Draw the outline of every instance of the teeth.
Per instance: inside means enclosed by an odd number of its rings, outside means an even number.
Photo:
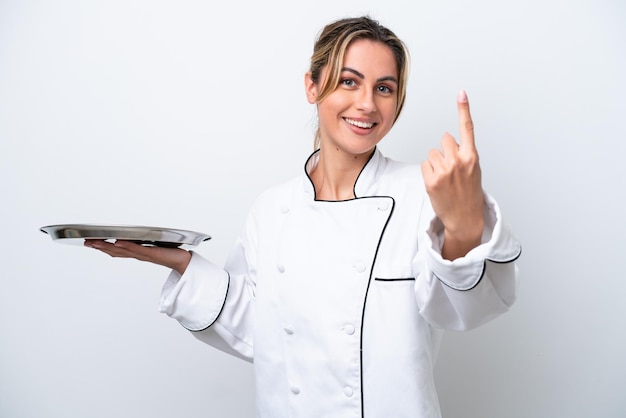
[[[350,119],[345,118],[346,122],[354,126],[356,126],[362,128],[369,129],[373,127],[374,125],[374,123],[370,123],[357,121]]]

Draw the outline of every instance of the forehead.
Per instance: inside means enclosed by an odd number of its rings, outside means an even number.
[[[352,68],[364,73],[365,71],[377,77],[382,76],[398,76],[398,68],[395,57],[390,47],[380,42],[366,39],[357,39],[349,45],[344,56],[343,67],[347,67]]]

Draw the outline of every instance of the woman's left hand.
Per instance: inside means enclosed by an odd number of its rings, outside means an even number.
[[[442,251],[442,256],[449,260],[464,256],[470,250],[480,244],[484,225],[483,207],[484,201],[481,179],[481,172],[477,150],[475,146],[473,122],[471,118],[467,96],[465,92],[461,91],[458,96],[457,101],[459,116],[460,144],[447,132],[441,140],[441,149],[434,149],[429,152],[428,159],[422,163],[421,167],[426,189],[436,215],[444,225],[444,245]]]

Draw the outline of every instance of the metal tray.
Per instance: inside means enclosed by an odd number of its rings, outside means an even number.
[[[64,225],[53,225],[41,227],[40,230],[49,235],[54,241],[58,240],[65,243],[82,243],[84,239],[125,240],[135,242],[143,245],[175,248],[182,246],[196,246],[205,241],[209,240],[211,237],[205,234],[186,230],[156,227],[142,226],[114,225],[86,224],[66,224]]]

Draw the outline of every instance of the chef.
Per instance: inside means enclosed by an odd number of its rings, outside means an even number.
[[[467,96],[462,90],[457,97],[460,137],[458,141],[448,133],[443,136],[440,149],[433,149],[421,166],[399,162],[385,157],[377,146],[398,119],[404,103],[409,59],[405,45],[387,28],[367,17],[341,19],[326,26],[318,37],[304,82],[307,100],[317,107],[319,121],[314,152],[306,161],[301,175],[261,194],[252,207],[241,234],[223,268],[194,253],[179,249],[146,247],[124,241],[113,243],[89,239],[86,244],[114,256],[131,257],[164,265],[173,269],[163,288],[159,309],[177,320],[197,338],[224,351],[254,363],[258,417],[412,417],[441,417],[432,371],[443,331],[473,329],[507,311],[515,300],[517,275],[516,260],[522,248],[504,223],[497,202],[482,189],[480,168]]]

